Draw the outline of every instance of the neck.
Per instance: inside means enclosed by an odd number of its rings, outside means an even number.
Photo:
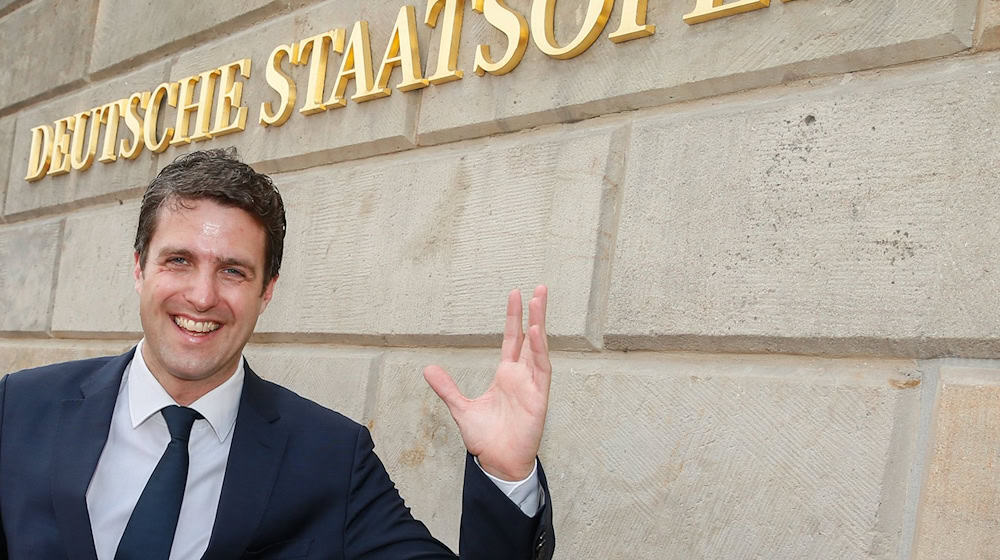
[[[232,377],[235,371],[223,376],[214,376],[200,380],[191,380],[181,379],[168,374],[160,374],[150,368],[150,370],[154,377],[175,402],[182,406],[188,406]]]
[[[141,349],[141,358],[153,377],[175,402],[182,406],[187,406],[224,383],[235,375],[239,365],[238,361],[204,377],[190,378],[168,372],[166,368],[159,363],[155,356],[151,356],[144,344]]]

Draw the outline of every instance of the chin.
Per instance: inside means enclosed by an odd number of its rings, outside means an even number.
[[[194,358],[187,360],[179,360],[167,363],[167,369],[173,377],[183,380],[190,381],[198,381],[206,379],[210,377],[219,370],[222,364],[209,364],[202,360]]]

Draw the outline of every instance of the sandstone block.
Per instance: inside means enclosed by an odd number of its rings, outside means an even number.
[[[1000,58],[992,53],[964,60],[883,72],[817,88],[760,92],[719,103],[694,104],[684,110],[646,114],[634,121],[608,313],[607,344],[613,348],[680,349],[915,356],[953,355],[988,356],[1000,354],[1000,328],[994,312],[1000,305],[1000,222],[994,217],[1000,173],[995,147],[1000,140],[1000,115],[993,109],[1000,90]]]
[[[613,44],[607,37],[621,22],[621,2],[616,2],[606,29],[589,49],[573,59],[559,60],[549,57],[530,41],[523,60],[509,75],[478,77],[473,71],[477,44],[489,45],[496,60],[507,46],[506,37],[487,24],[483,16],[467,8],[457,67],[466,74],[462,80],[434,86],[424,91],[420,109],[419,142],[423,144],[457,140],[637,108],[653,106],[771,85],[813,76],[880,67],[964,51],[970,47],[977,0],[916,0],[903,4],[879,2],[858,3],[772,2],[769,8],[694,25],[685,24],[682,16],[693,8],[694,2],[649,2],[646,23],[656,25],[655,35]],[[578,2],[559,2],[555,12],[555,37],[559,45],[565,45],[580,31],[586,12]],[[520,0],[507,3],[530,20],[531,1]],[[436,67],[438,32],[433,33],[428,68]]]
[[[549,480],[558,543],[556,558],[659,559],[723,558],[826,559],[895,557],[898,550],[920,393],[920,376],[913,361],[872,362],[775,357],[702,355],[577,355],[558,353],[553,356],[554,373],[547,427],[540,456]],[[497,352],[437,352],[388,353],[379,381],[373,424],[376,449],[416,516],[427,523],[435,535],[456,546],[464,445],[446,407],[425,383],[420,372],[428,362],[448,368],[466,395],[477,396],[490,384],[497,361]]]
[[[97,14],[93,52],[90,63],[90,71],[99,71],[135,57],[158,50],[170,45],[185,42],[194,43],[195,38],[211,39],[213,35],[227,35],[227,27],[237,25],[242,21],[252,21],[270,15],[287,3],[276,0],[241,0],[237,2],[193,2],[182,0],[137,3],[127,0],[102,1]]]
[[[7,204],[4,211],[8,218],[21,214],[33,214],[77,206],[86,201],[97,202],[138,196],[155,175],[158,164],[170,162],[171,154],[154,154],[144,148],[134,160],[120,158],[107,164],[94,160],[90,169],[83,171],[74,170],[67,174],[45,177],[29,184],[26,180],[32,141],[31,129],[44,124],[52,127],[54,121],[130,96],[134,92],[150,91],[166,78],[167,67],[165,63],[158,63],[132,73],[83,89],[78,92],[22,112],[18,114],[8,184]],[[132,138],[123,118],[119,124],[118,139]],[[98,142],[99,156],[108,130],[102,125]]]
[[[953,560],[969,558],[990,559],[998,558],[1000,549],[1000,478],[997,473],[997,466],[1000,462],[1000,437],[996,428],[1000,420],[1000,367],[993,363],[979,366],[946,365],[942,367],[929,469],[922,494],[919,516],[915,559]]]
[[[605,214],[616,196],[621,170],[623,135],[619,126],[575,130],[569,127],[540,134],[500,139],[454,147],[416,150],[397,155],[279,175],[274,178],[284,194],[289,216],[286,259],[271,308],[262,318],[258,331],[267,333],[322,334],[406,344],[430,344],[439,337],[450,337],[472,343],[497,342],[502,329],[507,290],[521,287],[526,303],[535,284],[547,282],[552,293],[547,328],[560,344],[581,347],[599,342],[595,307],[605,288],[608,226]]]
[[[0,120],[0,223],[4,222],[4,207],[6,196],[10,164],[12,155],[14,134],[16,121],[15,117],[7,117]]]
[[[133,346],[138,340],[114,341],[50,340],[0,339],[0,375],[38,366],[95,357],[121,354]]]
[[[245,350],[245,355],[252,369],[259,375],[298,393],[326,407],[341,413],[359,422],[366,422],[366,417],[370,381],[379,352],[298,346],[249,344]]]
[[[980,4],[979,13],[975,29],[975,45],[976,49],[983,50],[1000,48],[1000,0],[983,0]]]
[[[388,352],[379,374],[370,426],[376,451],[414,516],[426,524],[433,535],[457,552],[461,509],[461,490],[464,476],[465,448],[458,430],[448,410],[423,379],[422,370],[427,365],[436,363],[447,369],[465,394],[471,397],[480,395],[489,385],[499,357],[498,351],[477,351],[459,352],[443,350],[437,352]]]
[[[74,333],[131,338],[142,331],[138,311],[138,298],[134,289],[132,245],[138,216],[138,201],[121,205],[117,204],[71,215],[66,220],[56,286],[52,323],[52,330],[64,336]]]
[[[0,36],[8,38],[0,54],[0,83],[5,84],[0,90],[0,109],[82,79],[86,74],[86,65],[93,34],[92,23],[98,4],[90,0],[41,0],[29,3],[0,19]]]
[[[262,102],[268,102],[275,111],[280,99],[264,78],[271,51],[279,45],[293,43],[338,28],[345,29],[348,39],[355,21],[364,20],[369,24],[372,57],[380,61],[401,4],[358,0],[337,0],[299,11],[181,55],[171,70],[171,79],[178,80],[244,58],[251,58],[251,77],[244,80],[243,103],[248,109],[246,131],[169,149],[167,153],[175,155],[188,150],[221,147],[236,144],[243,160],[263,172],[285,171],[397,151],[414,146],[419,92],[403,93],[395,91],[388,97],[360,103],[349,100],[356,92],[356,82],[351,82],[346,89],[347,105],[307,115],[299,111],[307,97],[309,65],[293,65],[285,58],[281,68],[297,83],[297,101],[287,122],[279,126],[264,126],[259,123]],[[342,56],[330,49],[323,100],[331,98]],[[421,24],[417,32],[423,44],[430,30]],[[398,68],[389,83],[394,85],[401,79]]]
[[[49,329],[52,284],[59,248],[60,222],[46,221],[0,228],[0,314],[0,331],[45,331]]]

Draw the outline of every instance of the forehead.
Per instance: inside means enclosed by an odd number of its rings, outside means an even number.
[[[149,242],[150,248],[154,254],[165,248],[186,250],[195,253],[208,253],[223,258],[236,257],[262,264],[264,259],[266,236],[263,226],[248,212],[238,207],[223,205],[208,199],[172,199],[164,202],[157,211],[155,227]]]

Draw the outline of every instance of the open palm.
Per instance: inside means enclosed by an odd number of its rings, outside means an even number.
[[[545,286],[537,286],[530,301],[527,334],[522,329],[522,304],[520,292],[516,289],[509,293],[500,363],[493,381],[484,394],[474,400],[465,397],[447,372],[439,366],[431,365],[424,369],[425,379],[448,407],[459,428],[464,442],[470,453],[478,457],[480,464],[485,471],[504,480],[523,480],[533,470],[545,422],[551,376],[545,325],[547,290]]]

